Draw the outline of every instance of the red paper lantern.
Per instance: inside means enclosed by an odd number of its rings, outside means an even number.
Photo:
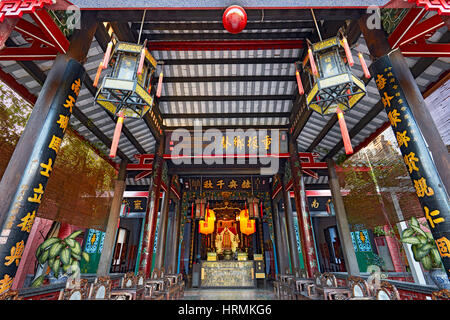
[[[225,29],[231,33],[235,34],[240,32],[246,27],[247,21],[247,15],[245,11],[242,7],[236,5],[232,5],[226,9],[223,15],[223,24]]]

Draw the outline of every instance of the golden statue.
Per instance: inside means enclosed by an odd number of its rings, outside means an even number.
[[[215,242],[216,250],[217,254],[222,254],[224,250],[230,250],[230,248],[233,253],[237,251],[236,250],[238,246],[239,240],[239,236],[232,233],[228,228],[229,227],[225,227],[221,232],[217,234]]]

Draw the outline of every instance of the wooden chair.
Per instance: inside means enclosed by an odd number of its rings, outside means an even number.
[[[274,294],[277,299],[280,299],[280,285],[281,283],[280,276],[281,275],[277,274],[274,281],[273,282],[273,286]]]
[[[279,299],[282,300],[292,300],[293,294],[294,296],[292,288],[290,287],[288,282],[281,282],[280,285],[280,295]]]
[[[337,287],[337,280],[334,274],[326,272],[322,274],[322,285],[328,287]]]
[[[380,286],[376,291],[375,296],[376,300],[400,300],[400,297],[398,292],[395,286],[390,283],[386,281],[381,281]]]
[[[174,300],[181,299],[181,298],[184,294],[184,283],[182,274],[166,274],[166,276],[164,276],[170,280],[170,290],[169,288],[171,299]]]
[[[88,280],[86,279],[77,278],[73,279],[74,278],[68,278],[66,282],[65,288],[68,289],[82,288],[83,287],[87,288],[88,286]]]
[[[295,295],[297,300],[304,300],[304,296],[306,295],[307,290],[307,286],[310,285],[314,284],[314,278],[308,278],[305,270],[300,269],[298,272],[299,276],[295,278]]]
[[[146,276],[145,277],[145,273],[142,269],[141,272],[140,270],[135,278],[135,284],[137,287],[141,287],[145,286]]]
[[[134,272],[128,272],[123,276],[120,289],[112,289],[110,295],[112,300],[137,300],[142,299],[145,293],[145,281],[143,286],[138,285],[138,276],[135,276]]]
[[[8,290],[8,291],[0,295],[0,300],[23,300],[23,298],[18,296],[18,291],[12,290]]]
[[[169,298],[169,293],[167,289],[170,280],[163,277],[164,273],[164,269],[159,270],[158,268],[154,268],[150,279],[146,280],[145,285],[145,300],[164,300]]]
[[[136,284],[136,278],[134,272],[127,272],[122,279],[121,286],[122,289],[131,288],[135,286]]]
[[[183,277],[183,274],[179,273],[178,283],[180,287],[180,299],[184,297],[185,283],[185,281]]]
[[[66,283],[66,288],[65,288],[61,290],[59,295],[58,300],[87,300],[89,295],[89,292],[88,283],[87,279],[71,279],[69,278]]]
[[[314,283],[307,285],[307,296],[311,298],[318,298],[319,296],[315,288],[322,286],[322,274],[316,272],[314,276]]]
[[[441,289],[443,290],[432,292],[432,300],[450,300],[450,290],[445,289]]]
[[[154,268],[152,272],[151,278],[154,279],[160,278],[160,272],[158,268]]]
[[[350,288],[345,286],[338,286],[337,281],[335,275],[331,273],[325,272],[323,274],[322,281],[323,279],[322,287],[317,288],[318,291],[322,293],[324,300],[342,300],[350,298],[352,293]]]
[[[351,292],[350,288],[346,287],[339,287],[337,284],[337,280],[334,274],[328,272],[324,272],[321,276],[315,278],[315,283],[308,286],[308,296],[317,299],[323,298],[325,300],[340,300],[351,297]]]
[[[350,287],[351,291],[351,295],[350,300],[364,300],[371,299],[369,300],[375,299],[375,297],[371,291],[367,282],[363,278],[355,276],[350,276],[348,279],[348,286]]]
[[[103,277],[97,277],[94,282],[91,286],[89,292],[88,299],[91,300],[109,300],[110,298],[111,290],[111,286],[112,284],[109,276],[105,276]]]

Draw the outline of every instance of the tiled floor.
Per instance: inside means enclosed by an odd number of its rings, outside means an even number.
[[[266,289],[189,289],[185,291],[184,296],[184,300],[275,300],[274,292]]]

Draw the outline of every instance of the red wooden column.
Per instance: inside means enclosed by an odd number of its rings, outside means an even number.
[[[302,176],[300,159],[299,159],[297,147],[294,143],[290,142],[289,145],[290,158],[289,159],[292,171],[293,187],[294,197],[297,210],[297,215],[299,224],[302,252],[305,267],[308,277],[313,277],[314,273],[319,271],[318,266],[311,221],[310,215],[307,208],[306,201],[306,192],[304,189],[303,177]]]
[[[158,214],[160,197],[162,178],[163,155],[164,145],[164,138],[162,138],[157,149],[157,152],[154,159],[152,171],[152,176],[149,189],[149,193],[145,218],[144,233],[142,242],[140,263],[139,264],[139,271],[144,271],[146,276],[150,278],[154,243],[155,237],[156,225]]]

